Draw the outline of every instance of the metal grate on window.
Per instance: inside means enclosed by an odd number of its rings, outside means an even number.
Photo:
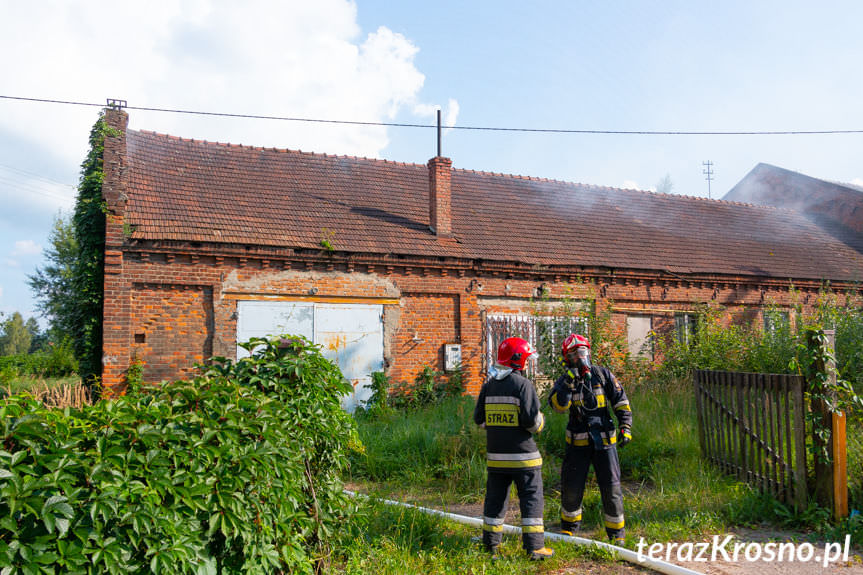
[[[498,345],[505,339],[511,337],[519,337],[531,343],[541,356],[555,359],[564,338],[571,333],[578,333],[589,337],[587,319],[582,317],[563,317],[501,314],[488,314],[486,318],[484,340],[485,345],[484,362],[484,370],[487,374],[489,369],[495,362]],[[525,370],[528,378],[553,376],[548,366],[535,356],[528,363]]]

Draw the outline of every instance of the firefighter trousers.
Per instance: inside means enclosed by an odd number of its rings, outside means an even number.
[[[488,470],[486,492],[483,511],[483,543],[489,549],[501,543],[511,483],[515,483],[519,501],[522,520],[522,541],[524,549],[528,551],[544,548],[543,508],[544,504],[541,467],[517,472],[502,472]]]
[[[593,465],[599,486],[604,514],[604,524],[608,537],[613,540],[625,538],[623,498],[620,480],[620,469],[617,451],[615,445],[604,449],[595,449],[592,445],[584,446],[567,445],[561,472],[561,529],[571,531],[579,528],[582,518],[582,504],[589,467]]]

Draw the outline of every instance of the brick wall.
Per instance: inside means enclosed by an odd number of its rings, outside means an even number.
[[[130,356],[144,362],[144,377],[146,381],[185,378],[192,372],[192,366],[213,356],[214,318],[212,287],[206,286],[134,284],[131,296],[131,313],[132,343]]]
[[[179,245],[175,248],[129,244],[109,256],[106,261],[105,384],[121,387],[125,371],[133,357],[143,361],[145,378],[150,381],[187,376],[192,365],[214,355],[236,357],[237,301],[268,298],[309,301],[381,303],[384,310],[384,352],[386,369],[393,382],[411,382],[426,364],[443,371],[443,344],[461,343],[467,392],[476,393],[483,380],[483,321],[485,313],[532,313],[538,308],[533,299],[545,289],[548,311],[565,298],[577,300],[596,296],[599,305],[613,304],[614,320],[623,327],[627,314],[651,315],[656,327],[671,326],[675,313],[693,310],[695,301],[713,301],[729,308],[729,321],[759,321],[759,308],[768,302],[788,306],[794,297],[814,303],[818,285],[797,283],[795,295],[787,282],[756,283],[726,278],[665,281],[645,275],[598,275],[587,285],[574,276],[518,276],[514,273],[466,273],[434,261],[395,265],[365,264],[318,254],[298,262],[298,255],[241,255],[213,247]]]

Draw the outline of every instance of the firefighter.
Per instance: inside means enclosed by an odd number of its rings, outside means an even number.
[[[632,412],[625,392],[613,373],[606,368],[590,364],[590,342],[583,335],[571,334],[563,341],[561,352],[566,369],[565,374],[556,380],[548,401],[555,411],[563,414],[569,409],[569,420],[566,431],[566,450],[561,472],[561,532],[570,536],[580,528],[584,490],[589,468],[593,465],[599,486],[604,514],[604,523],[607,535],[613,543],[621,545],[625,542],[625,524],[617,445],[622,447],[631,441]],[[619,425],[618,432],[609,411],[613,411]]]
[[[483,545],[493,558],[498,558],[510,486],[514,482],[518,493],[522,522],[522,546],[532,560],[540,560],[553,556],[555,551],[544,546],[542,459],[532,435],[541,431],[544,425],[544,418],[534,384],[521,373],[529,356],[536,352],[527,341],[514,337],[503,340],[498,348],[496,365],[490,378],[481,388],[474,411],[474,422],[487,430],[487,485],[483,511]]]

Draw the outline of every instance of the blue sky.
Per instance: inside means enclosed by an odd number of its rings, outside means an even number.
[[[718,131],[863,130],[863,66],[863,2],[842,2],[510,1],[395,2],[379,0],[255,1],[113,2],[74,0],[0,1],[1,95],[99,103],[108,98],[126,99],[131,106],[327,119],[432,124],[437,106],[450,126],[629,131]],[[598,185],[652,189],[667,175],[673,184],[672,193],[708,197],[702,162],[713,161],[712,198],[720,197],[760,161],[820,178],[863,185],[862,134],[778,136],[691,136],[551,134],[456,129],[445,132],[442,151],[460,168],[551,178]],[[33,314],[35,301],[25,280],[40,265],[54,216],[72,206],[79,169],[98,108],[27,102],[0,98],[0,297],[0,311]],[[428,129],[343,126],[189,116],[130,110],[130,127],[202,139],[425,163],[435,152],[435,132]]]

